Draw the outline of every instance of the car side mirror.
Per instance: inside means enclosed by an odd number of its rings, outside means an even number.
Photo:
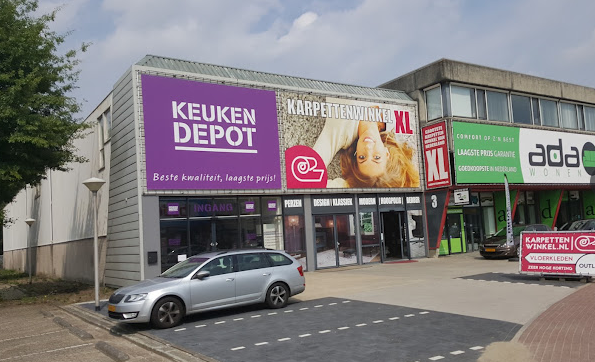
[[[208,271],[201,271],[194,275],[193,279],[197,279],[201,280],[210,276],[210,272]]]

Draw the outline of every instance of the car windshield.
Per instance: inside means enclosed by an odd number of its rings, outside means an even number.
[[[159,276],[169,278],[183,278],[187,276],[199,266],[209,259],[208,258],[198,257],[191,257],[173,266],[164,272]]]
[[[519,236],[522,231],[527,227],[525,226],[516,226],[514,227],[513,228],[513,236]],[[497,233],[492,236],[496,237],[505,237],[506,235],[506,228],[501,228]]]

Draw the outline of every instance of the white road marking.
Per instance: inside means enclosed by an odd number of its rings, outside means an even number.
[[[219,321],[214,323],[215,325],[219,324],[223,324],[227,322],[225,321]]]
[[[446,358],[442,356],[435,356],[428,359],[434,361]]]
[[[473,347],[469,348],[469,349],[474,350],[479,350],[485,348],[482,346],[477,346]]]
[[[331,330],[323,330],[318,332],[319,334],[323,334],[331,332]]]
[[[360,323],[362,324],[357,324],[356,327],[366,326],[368,324],[364,323]]]
[[[346,300],[348,301],[344,301],[341,303],[349,303],[352,301]]]
[[[233,319],[233,321],[240,321],[245,319],[243,318],[237,318]]]
[[[284,313],[290,313],[294,311],[292,310],[288,310],[284,311]]]
[[[404,315],[404,317],[408,318],[409,317],[413,317],[416,315],[412,314],[407,314],[409,315]]]
[[[393,317],[389,318],[389,320],[397,320],[401,318],[399,317]]]
[[[93,345],[93,343],[85,343],[87,344],[83,344],[66,347],[61,348],[52,350],[50,350],[39,352],[23,355],[0,359],[0,361],[4,361],[14,359],[29,357],[46,353],[50,353],[68,350],[71,349],[79,348]]]
[[[421,315],[428,314],[431,312],[425,311],[421,312],[418,313]]]
[[[465,353],[465,352],[461,350],[457,350],[457,351],[450,352],[450,354],[455,355],[457,355]]]
[[[245,348],[244,346],[240,346],[240,347],[231,348],[232,351],[235,351],[245,349]]]
[[[258,343],[255,343],[255,346],[259,346],[268,344],[270,342],[262,342]]]
[[[332,303],[329,303],[329,306],[336,305],[338,304],[335,302]]]
[[[318,305],[314,306],[314,308],[319,308],[324,306],[322,305]]]
[[[198,325],[194,327],[196,328],[200,328],[208,326],[204,324],[202,325]]]
[[[30,338],[47,335],[56,333],[63,332],[67,331],[67,329],[60,329],[62,330],[58,330],[44,333],[32,335],[30,335],[19,337],[12,338],[0,340],[0,343],[3,342],[11,341],[21,339]]]
[[[176,332],[183,331],[187,330],[185,329],[187,328],[180,328],[178,329],[173,330]]]
[[[336,329],[340,330],[345,330],[351,328],[346,326],[344,327],[340,327]]]
[[[379,323],[383,323],[385,321],[381,320],[378,320],[371,322],[375,324]]]
[[[310,309],[307,307],[303,307],[305,308],[300,308],[299,310],[301,311]]]
[[[268,313],[268,315],[275,315],[279,313],[276,312],[270,312],[272,313]]]
[[[258,318],[262,316],[260,315],[255,315],[251,316],[251,318]]]
[[[279,341],[280,342],[291,340],[291,338],[282,338],[277,340]]]
[[[308,337],[312,335],[310,334],[303,334],[298,336],[301,338]]]

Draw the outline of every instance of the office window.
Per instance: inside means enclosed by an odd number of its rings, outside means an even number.
[[[477,92],[477,108],[478,118],[483,120],[487,120],[487,110],[486,103],[485,90],[478,89],[476,92]]]
[[[540,99],[540,110],[542,122],[542,126],[548,126],[557,127],[559,126],[558,117],[557,106],[555,101],[546,100],[544,99]]]
[[[576,106],[574,104],[564,103],[560,102],[560,106],[561,124],[562,128],[571,129],[578,129],[578,122]]]
[[[452,112],[453,116],[467,117],[472,118],[476,118],[475,99],[475,93],[474,89],[470,88],[463,87],[457,86],[451,86],[451,96]]]
[[[512,110],[513,118],[513,122],[519,124],[532,124],[531,109],[531,99],[528,97],[513,94],[511,97]]]
[[[507,94],[499,92],[488,91],[486,92],[487,98],[487,107],[488,119],[494,121],[501,121],[508,122],[509,120]]]
[[[104,117],[100,116],[97,121],[97,125],[98,129],[97,128],[98,142],[98,147],[99,155],[98,153],[99,161],[99,170],[103,169],[105,166],[105,153],[104,148],[105,140],[104,136],[105,122]]]
[[[585,129],[584,118],[583,106],[581,105],[577,105],[578,124],[579,129],[583,130]]]
[[[442,111],[441,90],[440,86],[432,89],[425,92],[426,94],[427,120],[431,120],[443,117],[442,116]]]
[[[584,109],[584,116],[585,130],[590,131],[595,131],[595,108],[585,106]]]
[[[532,98],[531,100],[532,110],[533,120],[533,124],[537,125],[541,125],[541,121],[539,104],[539,100],[535,98]]]

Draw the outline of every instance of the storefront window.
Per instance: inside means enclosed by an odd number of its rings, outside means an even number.
[[[364,263],[381,262],[380,247],[380,232],[378,216],[378,212],[360,212],[360,222],[362,245],[362,259]]]
[[[240,215],[260,215],[260,197],[241,197],[238,199],[238,203],[240,210]]]
[[[161,223],[160,237],[161,251],[161,261],[162,271],[164,271],[178,262],[183,260],[188,257],[189,249],[188,251],[187,229],[188,225],[186,220],[162,220]]]
[[[175,198],[169,199],[161,198],[159,204],[159,208],[160,218],[185,218],[187,215],[187,208],[186,199],[180,198]]]
[[[264,244],[263,243],[263,239],[262,226],[260,222],[260,217],[240,217],[241,231],[241,243],[240,248],[262,248]]]
[[[412,210],[407,212],[407,214],[409,237],[409,243],[410,253],[409,258],[415,258],[422,257],[426,256],[425,250],[424,237],[423,225],[422,210]]]
[[[190,198],[189,201],[189,213],[190,217],[209,217],[213,215],[213,198]]]
[[[284,247],[285,251],[301,262],[304,269],[306,269],[307,261],[306,257],[305,236],[304,215],[290,215],[284,217],[285,237],[285,243]],[[264,228],[271,228],[270,223],[269,226]],[[278,217],[273,220],[280,220]],[[277,227],[277,223],[275,223],[275,227]]]
[[[482,212],[484,231],[484,236],[488,237],[496,233],[496,223],[494,207],[494,197],[492,193],[488,193],[482,192],[480,195],[480,203],[482,208]]]

